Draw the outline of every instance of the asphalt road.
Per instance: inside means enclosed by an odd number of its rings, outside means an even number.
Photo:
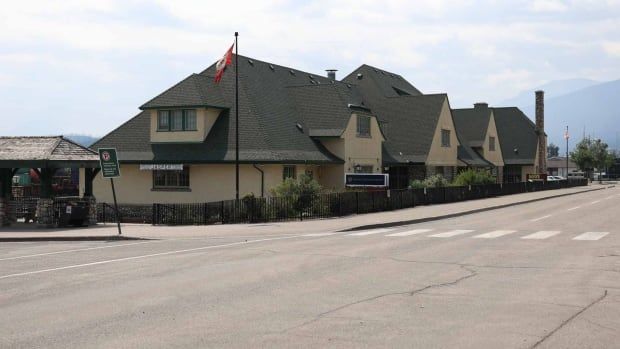
[[[620,348],[620,190],[616,188],[559,198],[450,219],[415,225],[366,231],[249,235],[245,232],[217,236],[147,241],[3,243],[0,247],[0,348],[22,348],[255,347],[347,347],[491,348]]]

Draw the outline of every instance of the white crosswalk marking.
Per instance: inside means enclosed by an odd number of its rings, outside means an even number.
[[[538,231],[538,232],[525,236],[521,237],[521,239],[546,239],[553,236],[557,235],[561,233],[560,231]]]
[[[503,236],[517,232],[514,230],[497,230],[491,232],[474,236],[472,237],[475,238],[483,238],[488,239],[495,238]]]
[[[446,232],[432,235],[430,235],[430,237],[447,238],[459,235],[461,235],[469,233],[474,232],[474,230],[454,230]]]
[[[581,206],[578,206],[571,208],[566,211],[571,211],[576,210],[580,208],[581,208]]]
[[[400,237],[414,235],[429,232],[433,230],[434,229],[413,229],[415,230],[411,230],[395,233],[386,235],[386,236],[395,237]]]
[[[349,236],[363,236],[377,234],[390,232],[396,229],[378,228],[380,229],[368,230],[350,234],[347,235]]]
[[[543,216],[535,219],[531,219],[530,222],[536,222],[550,217],[553,215],[545,215],[547,216]]]
[[[582,240],[593,241],[598,240],[609,234],[608,232],[587,232],[573,238],[573,240]]]
[[[312,233],[303,235],[305,237],[319,237],[335,235],[337,233]]]

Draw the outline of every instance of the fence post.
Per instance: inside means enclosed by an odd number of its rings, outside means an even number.
[[[157,204],[154,203],[152,206],[152,225],[156,225],[156,214]]]
[[[359,192],[357,191],[355,192],[356,200],[356,214],[359,214]]]
[[[225,224],[224,219],[224,201],[222,201],[224,200],[220,201],[220,215],[221,223],[224,224]]]

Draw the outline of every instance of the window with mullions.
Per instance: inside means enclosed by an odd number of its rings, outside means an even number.
[[[495,151],[495,137],[489,137],[489,150],[491,151]]]
[[[158,110],[158,124],[157,131],[193,131],[197,130],[196,111],[195,109],[179,109],[175,110]]]
[[[296,166],[294,165],[287,165],[283,166],[283,180],[285,180],[288,178],[296,179]]]
[[[153,170],[153,189],[188,189],[190,185],[189,176],[189,168],[184,166],[183,170]]]
[[[370,137],[370,117],[365,115],[358,115],[357,118],[357,136],[360,137]]]

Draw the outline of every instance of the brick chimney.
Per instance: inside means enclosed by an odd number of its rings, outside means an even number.
[[[540,90],[535,92],[535,118],[536,130],[538,137],[538,156],[539,160],[537,165],[540,173],[547,173],[547,143],[544,126],[544,91]]]

